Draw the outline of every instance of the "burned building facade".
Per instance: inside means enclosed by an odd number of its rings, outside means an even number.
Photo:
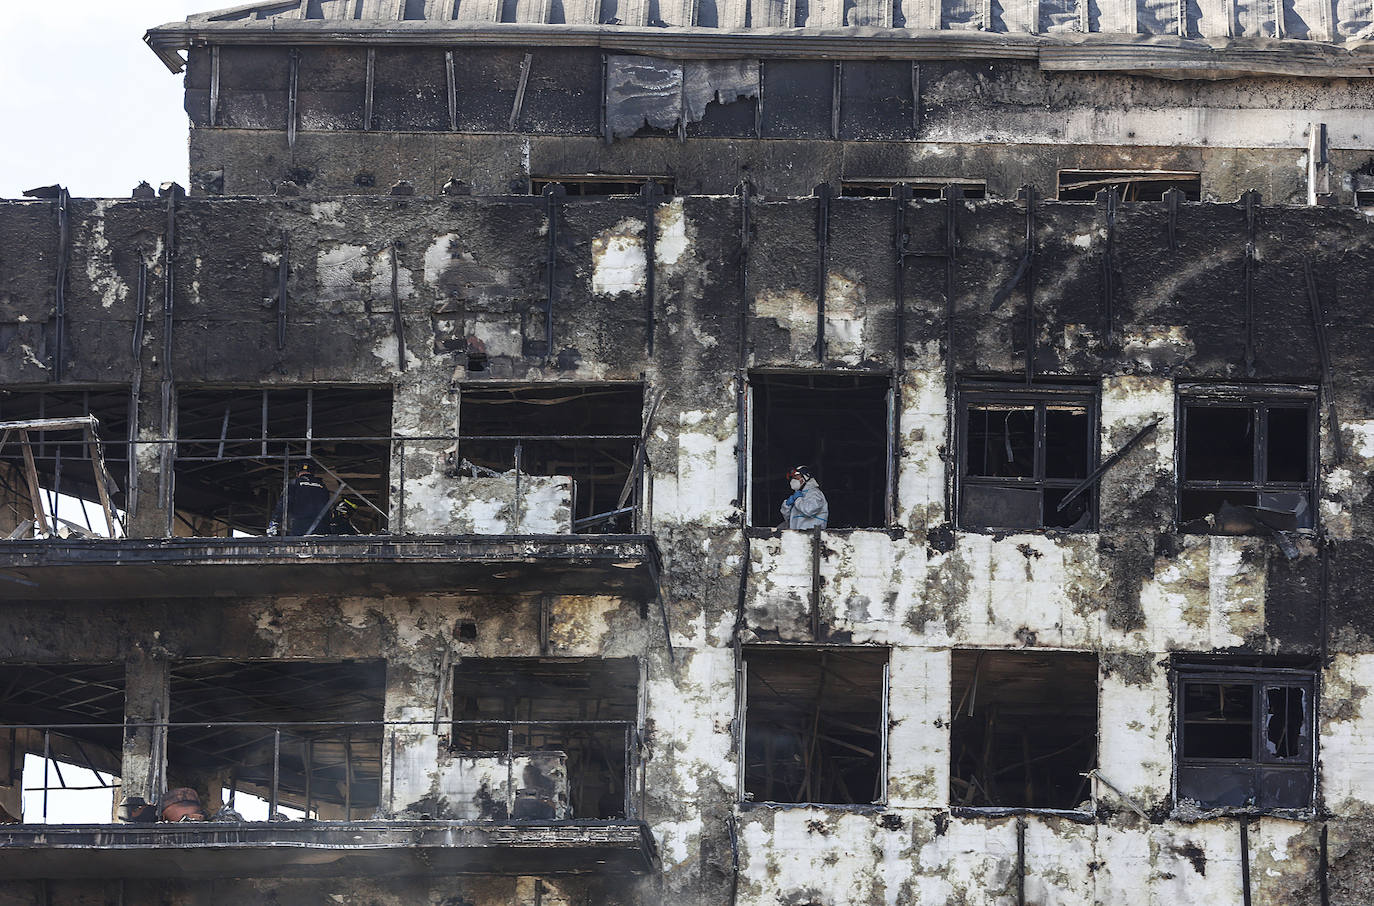
[[[1371,614],[1374,234],[1361,211],[1374,187],[1368,4],[710,4],[504,4],[279,0],[153,28],[147,41],[186,81],[192,184],[110,201],[54,197],[0,202],[0,689],[0,905],[43,903],[791,904],[1364,903],[1374,843],[1374,618]],[[304,459],[329,495],[301,535],[264,531]],[[808,464],[830,504],[824,529],[779,528],[789,471]],[[97,815],[63,810],[78,786],[104,790]]]

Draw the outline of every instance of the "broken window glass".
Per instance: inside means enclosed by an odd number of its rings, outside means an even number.
[[[883,711],[888,653],[885,649],[842,648],[807,649],[755,647],[745,651],[744,745],[743,797],[758,802],[865,804],[882,801],[885,795],[883,755],[886,727]]]
[[[1095,767],[1097,754],[1097,656],[1070,652],[961,650],[952,652],[951,706],[952,710],[950,796],[952,806],[1077,809],[1090,795],[1083,774]]]
[[[961,390],[963,420],[962,467],[959,475],[960,523],[965,528],[1006,529],[1044,528],[1087,529],[1093,524],[1092,488],[1083,489],[1064,505],[1066,498],[1087,478],[1096,462],[1095,399],[1078,390],[1006,390],[967,387]]]
[[[1315,419],[1313,394],[1305,392],[1262,393],[1244,388],[1191,388],[1181,396],[1180,524],[1190,531],[1211,531],[1224,534],[1265,534],[1313,527]]]
[[[1306,808],[1310,802],[1312,781],[1311,698],[1314,681],[1312,671],[1303,669],[1199,666],[1182,666],[1177,669],[1178,721],[1177,727],[1178,785],[1179,799],[1191,799],[1206,807]]]
[[[1305,748],[1306,733],[1306,692],[1302,687],[1277,686],[1264,689],[1266,707],[1264,739],[1267,752],[1276,758],[1291,758],[1301,756]]]

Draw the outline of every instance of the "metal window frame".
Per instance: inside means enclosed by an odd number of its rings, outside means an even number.
[[[1175,526],[1183,525],[1183,496],[1186,491],[1218,491],[1231,490],[1255,493],[1305,493],[1313,522],[1312,528],[1300,531],[1316,531],[1318,527],[1317,503],[1320,472],[1320,401],[1318,388],[1310,385],[1283,385],[1185,384],[1177,388],[1175,402],[1175,467],[1176,471]],[[1187,469],[1187,415],[1192,408],[1249,408],[1252,412],[1252,481],[1189,479]],[[1307,449],[1309,477],[1303,482],[1270,482],[1267,475],[1268,423],[1270,409],[1305,409],[1308,415]]]
[[[891,662],[894,646],[772,643],[771,644],[739,645],[735,670],[735,714],[733,731],[736,755],[736,802],[741,805],[766,805],[774,807],[822,807],[839,810],[883,808],[889,803],[890,753],[889,747]],[[884,652],[887,658],[882,665],[881,688],[879,703],[878,753],[876,757],[881,798],[869,803],[796,803],[783,801],[757,800],[746,797],[748,700],[748,665],[750,652],[777,650],[821,652],[836,651]]]
[[[984,532],[1095,532],[1099,523],[1098,488],[1097,483],[1082,495],[1088,499],[1090,512],[1089,524],[1081,529],[1045,526],[1043,494],[1041,525],[1035,527],[967,525],[962,518],[963,490],[966,484],[1008,488],[1047,489],[1073,489],[1085,479],[1045,478],[1045,410],[1051,404],[1082,404],[1087,410],[1089,426],[1087,475],[1101,462],[1100,419],[1100,388],[1096,385],[1051,384],[1026,386],[990,381],[966,380],[956,386],[957,446],[954,481],[954,521],[961,530]],[[971,447],[969,437],[969,409],[980,402],[1001,403],[1034,407],[1036,415],[1034,463],[1034,476],[1030,478],[967,476],[967,462]]]
[[[1178,803],[1180,774],[1184,769],[1230,766],[1254,770],[1285,768],[1310,772],[1309,806],[1295,808],[1311,810],[1318,801],[1317,774],[1318,756],[1317,707],[1316,698],[1320,674],[1318,668],[1270,668],[1229,665],[1173,664],[1169,670],[1173,710],[1172,733],[1173,777],[1171,793],[1174,803]],[[1186,683],[1214,683],[1251,686],[1252,699],[1251,734],[1251,756],[1247,758],[1184,758],[1185,724],[1183,689]],[[1299,687],[1305,690],[1304,723],[1307,729],[1305,753],[1293,757],[1266,756],[1263,743],[1265,704],[1263,700],[1265,690],[1276,687]]]

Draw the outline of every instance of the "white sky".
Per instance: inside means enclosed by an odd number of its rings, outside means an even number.
[[[141,38],[147,28],[183,19],[190,14],[235,6],[244,0],[3,0],[3,17],[0,21],[0,112],[0,198],[18,198],[25,189],[60,183],[80,197],[127,197],[141,179],[155,185],[172,179],[186,186],[188,121],[183,109],[183,76],[171,74]]]

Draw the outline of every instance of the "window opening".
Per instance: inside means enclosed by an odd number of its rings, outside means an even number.
[[[1368,212],[1374,209],[1374,189],[1358,189],[1354,194],[1355,206]]]
[[[1115,188],[1122,201],[1161,201],[1165,192],[1171,189],[1182,190],[1186,201],[1199,201],[1201,197],[1200,173],[1180,171],[1116,171],[1060,170],[1058,174],[1058,199],[1062,201],[1093,201],[1099,191]]]
[[[530,192],[534,195],[542,195],[546,187],[555,184],[562,185],[568,197],[591,196],[615,196],[638,195],[647,183],[657,184],[664,196],[673,196],[675,192],[675,180],[668,176],[643,176],[587,174],[541,177],[531,177]]]
[[[602,534],[635,531],[637,509],[641,508],[644,464],[633,482],[629,481],[636,462],[643,415],[643,387],[639,385],[584,385],[564,384],[520,385],[483,383],[466,385],[461,389],[460,436],[454,468],[476,476],[508,480],[517,491],[516,507],[543,506],[552,513],[558,509],[551,501],[561,501],[572,515],[572,531]],[[532,484],[519,476],[560,476],[569,479],[566,486],[551,483],[544,490],[554,497],[537,501]]]
[[[981,180],[931,178],[910,180],[858,179],[842,180],[841,197],[893,197],[898,186],[908,186],[914,199],[939,200],[945,188],[952,185],[960,187],[964,199],[980,200],[987,197],[986,182]]]
[[[274,520],[288,534],[373,534],[386,532],[389,495],[391,435],[391,392],[390,388],[324,386],[271,389],[194,388],[178,391],[174,535],[207,536],[261,535]],[[309,463],[324,493],[297,495],[298,506],[288,498],[285,515],[277,511],[287,483],[296,488],[301,465]]]
[[[0,538],[42,537],[86,537],[124,537],[126,499],[124,488],[128,476],[129,396],[127,388],[57,390],[0,390],[0,424],[16,426],[8,430],[0,429]],[[107,518],[98,481],[103,477],[113,519]],[[25,451],[32,455],[33,473],[29,472]],[[37,500],[31,490],[31,479],[37,488]]]
[[[440,779],[457,818],[622,819],[638,813],[640,663],[634,658],[465,658],[454,670],[454,717],[452,745],[456,758],[455,769]],[[508,775],[516,788],[506,790]]]
[[[1094,768],[1097,758],[1097,655],[1068,652],[960,650],[952,652],[951,803],[958,806],[1069,809],[1082,808],[1089,795],[1084,774]]]
[[[1312,780],[1312,697],[1315,679],[1311,670],[1184,666],[1176,668],[1178,787],[1179,800],[1194,800],[1204,807],[1306,808],[1310,803]]]
[[[883,712],[889,654],[887,649],[755,647],[744,652],[746,682],[744,746],[743,798],[759,802],[850,804],[873,804],[885,800],[885,767],[882,756],[885,751],[886,716]]]
[[[1090,530],[1095,522],[1095,494],[1090,490],[1078,494],[1061,509],[1059,504],[1088,477],[1097,462],[1096,395],[1074,388],[1040,388],[1025,390],[963,387],[960,391],[961,430],[963,439],[958,488],[960,523],[963,528],[1006,530],[1044,528],[1074,530]]]
[[[808,466],[828,503],[828,528],[882,527],[887,524],[890,382],[886,376],[823,374],[754,374],[751,379],[752,413],[752,524],[757,527],[787,526],[779,506],[790,496],[789,473],[800,464]]]
[[[1179,521],[1184,531],[1210,531],[1222,534],[1252,534],[1313,528],[1314,522],[1314,478],[1316,413],[1314,393],[1292,393],[1277,397],[1239,391],[1232,393],[1224,391],[1205,396],[1180,396],[1181,428],[1180,499]]]
[[[0,823],[16,821],[31,824],[112,824],[115,804],[119,800],[125,672],[123,664],[49,666],[33,665],[0,665]]]
[[[237,809],[239,794],[269,801],[283,817],[308,815],[319,820],[350,820],[374,815],[379,803],[383,730],[384,662],[249,661],[212,660],[180,663],[170,670],[171,724],[167,737],[167,787],[195,790],[208,817],[224,806],[251,820],[256,800],[245,799],[246,812]],[[274,765],[277,784],[273,800]]]

